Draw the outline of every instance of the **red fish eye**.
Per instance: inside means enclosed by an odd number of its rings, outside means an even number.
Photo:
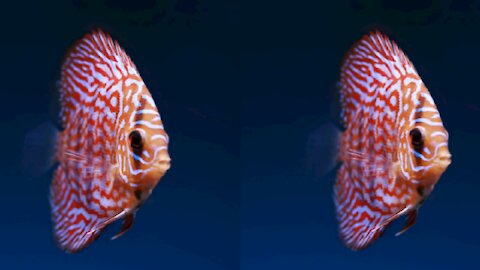
[[[410,134],[411,140],[412,145],[416,148],[422,147],[423,145],[423,135],[421,131],[417,128],[415,128],[411,130],[409,134]]]
[[[129,136],[130,141],[130,145],[133,150],[141,150],[143,146],[143,141],[142,136],[140,132],[136,130],[135,130],[131,132]]]

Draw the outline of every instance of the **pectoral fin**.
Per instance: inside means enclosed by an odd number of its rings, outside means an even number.
[[[336,174],[340,162],[338,154],[339,147],[339,143],[341,136],[340,130],[333,124],[328,122],[321,125],[310,133],[307,139],[305,151],[305,172],[315,180],[329,178],[331,173]]]
[[[408,214],[407,218],[406,223],[402,230],[396,233],[395,236],[398,236],[404,233],[405,232],[415,224],[418,213],[418,209],[414,209]]]
[[[133,213],[125,216],[122,223],[122,227],[121,231],[111,238],[111,240],[114,240],[120,237],[129,230],[132,226],[134,222],[134,220],[135,214]]]
[[[56,160],[56,145],[59,134],[58,130],[51,122],[43,122],[27,133],[25,137],[22,156],[22,174],[29,178],[37,178],[48,172],[55,164],[59,160]]]

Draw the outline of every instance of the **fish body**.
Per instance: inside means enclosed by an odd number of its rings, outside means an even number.
[[[168,137],[153,99],[132,61],[119,45],[100,29],[87,34],[70,48],[67,53],[62,66],[59,84],[60,108],[60,123],[63,129],[57,136],[55,159],[58,165],[55,170],[50,190],[51,213],[54,225],[54,236],[59,246],[66,251],[73,253],[83,249],[99,236],[105,227],[116,220],[124,219],[123,227],[118,237],[131,227],[135,213],[171,165],[168,150]]]
[[[384,34],[374,31],[361,38],[347,53],[342,64],[339,84],[342,125],[345,129],[340,138],[339,144],[338,161],[342,162],[337,174],[334,190],[335,203],[340,236],[345,245],[354,250],[359,250],[367,247],[379,237],[390,222],[403,215],[409,216],[402,233],[414,224],[419,207],[432,190],[442,174],[450,163],[451,156],[448,149],[448,134],[443,125],[435,103],[411,62],[398,46]]]

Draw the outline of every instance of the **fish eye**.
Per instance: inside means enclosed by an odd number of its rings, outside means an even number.
[[[142,136],[140,132],[136,130],[135,130],[131,132],[129,136],[130,144],[130,145],[133,150],[141,150],[143,146],[143,140]]]
[[[423,147],[423,145],[424,141],[422,132],[417,128],[415,128],[411,130],[409,134],[410,134],[411,142],[415,149],[417,149]]]

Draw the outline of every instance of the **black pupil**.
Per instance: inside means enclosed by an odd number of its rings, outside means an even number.
[[[422,133],[421,132],[418,128],[415,128],[410,131],[410,134],[413,146],[419,147],[423,145]]]
[[[142,137],[140,133],[141,132],[136,131],[132,131],[130,134],[130,144],[133,149],[141,149],[142,147]]]

